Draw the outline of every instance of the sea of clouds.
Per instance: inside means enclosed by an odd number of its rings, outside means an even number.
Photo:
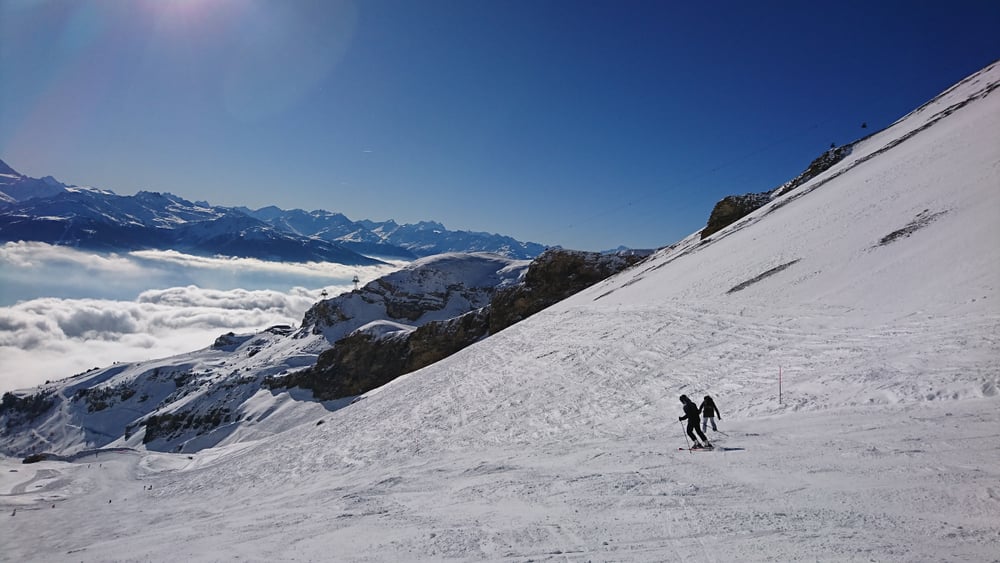
[[[0,392],[25,388],[115,363],[155,359],[205,348],[222,333],[255,331],[276,324],[298,325],[305,311],[320,298],[324,290],[331,296],[353,289],[355,275],[363,284],[399,268],[401,263],[379,266],[359,267],[328,263],[279,263],[253,259],[196,257],[171,251],[145,251],[122,254],[101,254],[34,242],[19,242],[0,245]]]

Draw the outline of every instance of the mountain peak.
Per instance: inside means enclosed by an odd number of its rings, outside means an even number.
[[[0,174],[8,175],[23,176],[13,169],[6,163],[2,160],[0,160]]]
[[[420,221],[414,225],[416,230],[443,231],[447,230],[443,224],[435,221]]]

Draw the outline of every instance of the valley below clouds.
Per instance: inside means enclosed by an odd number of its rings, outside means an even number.
[[[360,267],[328,263],[284,263],[238,258],[191,256],[172,251],[141,251],[124,254],[101,254],[41,243],[15,242],[0,247],[0,392],[29,387],[118,362],[144,361],[209,347],[217,336],[227,332],[252,332],[276,324],[298,325],[305,311],[320,298],[324,289],[331,296],[353,289],[354,275],[364,284],[396,269],[402,264]]]

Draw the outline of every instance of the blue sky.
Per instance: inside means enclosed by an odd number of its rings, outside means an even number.
[[[769,190],[798,173],[831,143],[846,143],[888,124],[959,80],[1000,57],[1000,3],[993,1],[692,2],[497,0],[344,1],[176,0],[90,1],[0,0],[0,158],[22,173],[129,194],[145,188],[218,204],[333,210],[356,220],[441,221],[450,229],[498,232],[523,240],[587,250],[665,246],[702,227],[715,201],[728,194]]]

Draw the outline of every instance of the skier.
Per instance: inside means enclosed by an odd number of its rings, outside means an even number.
[[[713,447],[699,427],[699,411],[698,406],[685,395],[681,395],[680,400],[683,405],[685,415],[679,418],[680,421],[687,420],[687,433],[692,440],[693,444],[692,449],[711,448]],[[698,441],[695,432],[699,435],[704,445]]]
[[[703,418],[702,425],[702,430],[703,432],[707,431],[707,427],[710,421],[711,422],[712,430],[716,432],[718,431],[715,421],[716,415],[721,422],[721,413],[710,396],[706,395],[704,398],[702,403],[699,408],[699,412]]]

